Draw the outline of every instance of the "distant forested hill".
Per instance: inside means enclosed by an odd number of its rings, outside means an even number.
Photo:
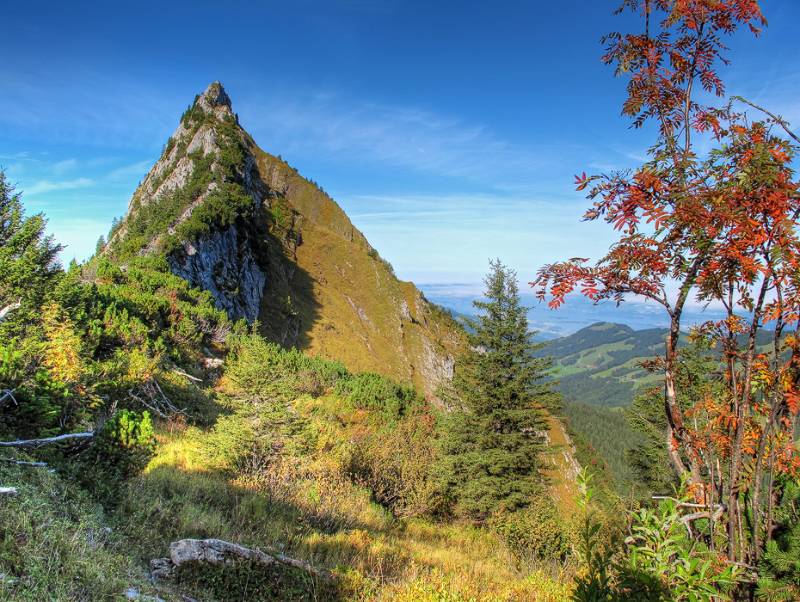
[[[566,400],[604,407],[623,407],[629,404],[639,388],[658,384],[659,376],[645,371],[641,366],[641,362],[658,354],[663,347],[667,330],[656,328],[636,331],[625,325],[606,322],[598,322],[571,335],[549,341],[540,353],[553,357],[556,378],[560,381],[560,389]]]
[[[567,401],[611,408],[628,406],[637,392],[644,388],[660,385],[661,375],[648,372],[641,367],[642,362],[663,353],[667,329],[659,328],[635,330],[626,325],[607,322],[597,322],[570,335],[548,341],[540,353],[552,357],[554,362],[555,376],[560,382],[560,390]],[[767,353],[771,344],[772,331],[760,331],[758,341],[759,347]]]

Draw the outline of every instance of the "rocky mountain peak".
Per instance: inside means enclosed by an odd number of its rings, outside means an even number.
[[[224,107],[231,111],[232,107],[231,100],[220,81],[216,81],[211,83],[201,95],[197,98],[197,104],[206,110],[213,110],[219,107]]]

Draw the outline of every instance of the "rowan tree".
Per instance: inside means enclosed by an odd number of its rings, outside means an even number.
[[[605,221],[620,234],[605,256],[593,264],[580,257],[542,267],[533,283],[540,298],[558,308],[574,290],[597,302],[638,296],[662,306],[671,322],[664,352],[652,365],[663,373],[666,426],[662,442],[677,475],[686,480],[697,504],[686,523],[707,518],[709,526],[693,532],[713,545],[723,545],[728,561],[755,566],[773,529],[772,509],[781,489],[779,474],[796,475],[800,462],[792,437],[800,400],[797,382],[800,354],[797,326],[800,307],[800,243],[795,222],[800,214],[800,194],[792,165],[799,140],[783,119],[735,96],[717,106],[705,105],[698,99],[726,95],[717,67],[725,61],[723,37],[744,26],[757,34],[765,20],[756,0],[625,0],[621,10],[634,10],[643,20],[643,32],[607,35],[604,61],[615,66],[617,74],[628,78],[627,95],[622,111],[638,128],[652,121],[657,133],[647,161],[636,169],[576,178],[577,190],[585,190],[594,202],[584,218]],[[692,299],[717,304],[725,310],[725,319],[705,323],[694,332],[721,351],[724,366],[719,381],[724,386],[681,404],[688,391],[677,391],[678,344],[686,303]],[[767,324],[773,331],[771,351],[765,352],[757,347],[758,334]],[[704,154],[696,149],[698,138],[714,146]],[[722,528],[728,539],[715,538]]]

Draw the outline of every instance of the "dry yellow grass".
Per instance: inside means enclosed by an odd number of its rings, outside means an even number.
[[[397,520],[371,501],[367,491],[335,475],[335,453],[327,463],[319,461],[259,480],[223,473],[205,457],[202,431],[190,429],[180,434],[159,434],[159,449],[132,494],[147,497],[151,514],[156,513],[164,526],[150,524],[144,532],[134,533],[133,540],[146,543],[147,554],[155,555],[158,549],[166,549],[169,539],[177,535],[217,537],[256,547],[275,548],[333,570],[341,582],[342,599],[357,602],[519,602],[532,601],[555,602],[569,599],[571,578],[558,569],[521,566],[498,537],[490,531],[462,523],[442,524],[420,519]],[[133,532],[141,526],[131,525]]]

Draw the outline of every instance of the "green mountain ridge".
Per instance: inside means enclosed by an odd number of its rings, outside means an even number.
[[[648,372],[641,367],[641,362],[658,354],[663,347],[667,330],[656,328],[636,331],[625,325],[599,321],[568,336],[548,341],[541,353],[551,356],[554,362],[554,377],[558,379],[561,392],[566,400],[604,407],[623,407],[629,404],[640,388],[659,384],[659,376]]]

